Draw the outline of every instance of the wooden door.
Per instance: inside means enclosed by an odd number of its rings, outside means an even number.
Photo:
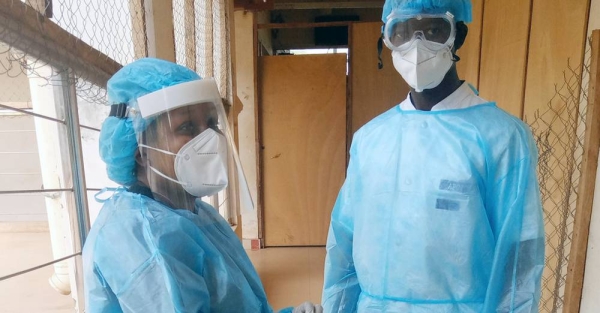
[[[259,58],[261,136],[264,220],[265,246],[314,246],[325,245],[331,212],[345,175],[346,153],[346,78],[347,58],[345,54],[329,55],[283,56],[268,56]]]

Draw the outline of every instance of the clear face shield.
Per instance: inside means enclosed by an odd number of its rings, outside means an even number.
[[[137,158],[138,180],[147,184],[156,200],[176,209],[195,210],[195,200],[199,198],[215,207],[232,225],[236,225],[236,218],[241,206],[243,210],[253,209],[253,205],[229,128],[227,116],[214,79],[204,79],[168,87],[139,98],[138,103],[140,113],[143,118],[149,121],[146,130],[138,135],[140,152]]]
[[[444,14],[427,14],[405,15],[393,12],[388,18],[384,28],[384,41],[388,48],[394,51],[404,51],[410,48],[413,42],[420,39],[426,47],[432,50],[438,50],[445,47],[451,48],[453,46],[456,34],[456,28],[453,14],[448,12]]]

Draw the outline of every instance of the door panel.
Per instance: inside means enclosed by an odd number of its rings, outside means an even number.
[[[346,54],[335,54],[333,55],[279,56],[260,57],[259,61],[261,130],[262,144],[264,222],[265,242],[266,246],[306,246],[325,245],[331,212],[336,198],[345,176],[346,146]]]

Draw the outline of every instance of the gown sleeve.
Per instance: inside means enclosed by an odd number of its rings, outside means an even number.
[[[86,312],[91,313],[121,313],[122,311],[119,305],[118,300],[104,279],[101,274],[93,264],[90,264],[89,268],[84,264],[84,287],[86,308]]]
[[[92,288],[86,292],[87,304],[87,312],[133,312],[161,313],[174,312],[210,312],[211,301],[206,281],[205,254],[198,232],[194,231],[194,227],[181,222],[181,218],[176,217],[163,220],[159,230],[154,225],[150,231],[148,224],[136,225],[149,231],[160,234],[150,240],[144,231],[129,230],[122,227],[105,228],[96,241],[94,270],[95,278],[103,278],[96,281],[92,280]]]
[[[325,264],[324,284],[322,300],[324,312],[357,312],[357,305],[361,291],[356,272],[353,259],[353,239],[354,217],[351,200],[350,200],[352,192],[356,186],[359,178],[358,167],[358,162],[355,144],[353,144],[350,153],[351,155],[346,180],[339,194],[333,209],[327,242],[327,254]]]
[[[528,129],[523,125],[522,136],[522,144],[517,144],[508,150],[497,164],[497,173],[501,173],[490,190],[488,205],[490,209],[491,223],[497,242],[491,278],[486,297],[486,312],[508,313],[519,312],[538,312],[538,305],[541,293],[541,278],[544,266],[544,231],[543,212],[538,181],[536,173],[537,163],[537,153],[535,143]]]

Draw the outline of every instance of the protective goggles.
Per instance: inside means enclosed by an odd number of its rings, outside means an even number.
[[[406,15],[395,13],[390,14],[385,25],[383,36],[385,44],[392,50],[401,51],[407,49],[414,40],[419,39],[433,43],[442,44],[451,47],[454,42],[456,34],[456,29],[454,17],[450,12],[443,14],[428,14]]]

